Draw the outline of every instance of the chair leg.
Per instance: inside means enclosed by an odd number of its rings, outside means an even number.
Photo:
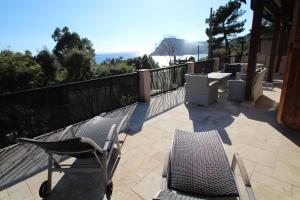
[[[53,165],[51,156],[49,153],[48,160],[48,185],[47,192],[50,193],[52,188],[52,165]]]
[[[121,149],[119,139],[117,134],[116,140],[118,152],[119,155],[121,155]]]

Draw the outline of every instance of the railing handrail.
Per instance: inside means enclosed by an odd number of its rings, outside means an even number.
[[[172,66],[159,68],[155,69],[151,69],[150,71],[152,72],[156,71],[160,71],[170,69],[177,67],[182,67],[187,65],[186,62],[185,64],[181,64]]]
[[[202,60],[198,61],[195,61],[195,63],[205,62],[210,61],[214,61],[215,58],[211,58],[211,59]]]
[[[12,92],[8,93],[4,93],[0,94],[0,97],[10,96],[11,95],[15,95],[24,94],[32,92],[36,92],[44,90],[59,88],[64,88],[70,86],[78,85],[84,83],[88,83],[95,82],[103,80],[111,79],[121,77],[125,77],[132,76],[137,74],[137,72],[132,72],[134,73],[128,73],[116,75],[104,77],[91,79],[82,81],[78,81],[66,83],[49,86],[37,88],[35,88],[19,91]]]

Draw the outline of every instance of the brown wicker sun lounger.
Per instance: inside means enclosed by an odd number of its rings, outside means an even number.
[[[185,200],[208,199],[242,199],[235,179],[234,171],[237,164],[238,164],[250,200],[255,199],[248,176],[242,161],[236,153],[234,156],[231,168],[230,166],[218,132],[214,130],[212,131],[193,133],[180,130],[175,130],[173,145],[163,171],[163,180],[161,189],[154,198],[156,200]]]

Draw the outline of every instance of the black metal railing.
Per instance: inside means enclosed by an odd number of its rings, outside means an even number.
[[[219,57],[219,70],[221,70],[222,71],[224,67],[224,64],[227,63],[240,63],[242,61],[242,57],[241,55],[237,55],[235,56]]]
[[[138,94],[139,88],[138,77],[138,73],[120,75],[61,85],[18,92],[4,95],[0,95],[0,148],[13,143],[16,137],[34,137],[56,129],[62,128],[68,125],[88,119],[103,112],[107,112],[133,103],[138,101]]]
[[[180,64],[182,65],[177,65],[175,66],[157,69],[151,70],[151,95],[155,95],[169,91],[177,89],[179,87],[183,86],[185,81],[184,79],[184,75],[187,74],[187,64]]]
[[[195,62],[194,67],[194,73],[197,74],[207,74],[213,72],[214,68],[214,61],[215,63],[214,59],[207,59],[209,60],[198,61],[200,62]]]

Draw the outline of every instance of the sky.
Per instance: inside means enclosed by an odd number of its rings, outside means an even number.
[[[155,47],[164,37],[169,35],[184,39],[196,41],[203,41],[207,40],[205,19],[209,16],[210,8],[216,9],[221,5],[227,4],[228,0],[84,0],[29,0],[25,1],[21,0],[0,0],[0,50],[7,49],[15,51],[24,51],[28,49],[34,54],[45,48],[52,50],[55,44],[51,37],[56,27],[68,26],[70,30],[78,33],[81,37],[85,37],[91,40],[97,53],[118,52],[132,52],[151,53]],[[243,4],[242,7],[246,12],[243,17],[246,21],[244,34],[248,33],[251,26],[252,18],[252,13],[248,0],[247,4]]]

